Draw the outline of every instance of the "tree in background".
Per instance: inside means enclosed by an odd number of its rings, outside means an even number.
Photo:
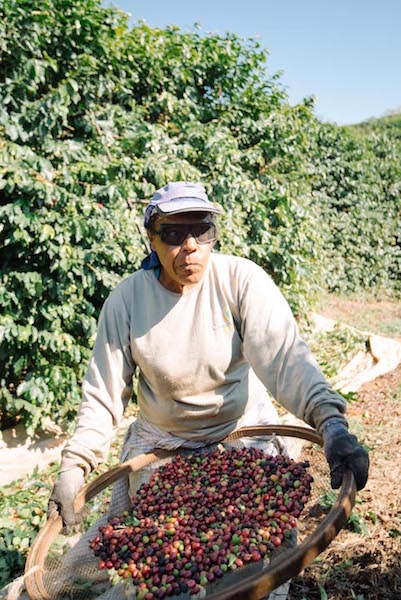
[[[267,71],[267,53],[256,41],[225,35],[185,33],[175,27],[155,30],[142,23],[130,29],[127,16],[117,9],[102,7],[100,0],[38,0],[33,7],[29,0],[3,0],[0,10],[0,213],[1,217],[0,348],[0,411],[3,427],[21,420],[31,433],[45,427],[49,418],[68,429],[80,403],[80,385],[93,343],[99,311],[106,297],[119,281],[138,267],[147,250],[140,226],[144,205],[157,188],[172,180],[202,181],[211,197],[223,205],[226,213],[220,224],[219,250],[254,259],[273,276],[297,315],[304,315],[328,280],[339,290],[348,276],[365,286],[360,267],[346,268],[350,243],[370,225],[370,207],[364,203],[378,177],[388,177],[387,192],[398,172],[391,160],[383,171],[365,174],[365,153],[376,158],[379,154],[345,130],[323,125],[314,117],[312,100],[291,107],[278,78]],[[359,228],[340,228],[350,206]],[[388,224],[383,218],[372,230],[372,240]],[[348,208],[341,203],[345,181],[347,193]],[[393,191],[385,200],[395,204],[391,218],[397,212]],[[381,196],[378,187],[374,201],[377,214]],[[360,183],[364,185],[364,197],[358,197]],[[373,267],[382,268],[379,256]]]

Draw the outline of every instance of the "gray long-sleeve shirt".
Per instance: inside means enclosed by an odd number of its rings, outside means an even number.
[[[174,293],[163,287],[157,279],[153,270],[140,270],[121,282],[106,301],[100,317],[96,342],[83,385],[83,398],[75,432],[63,452],[62,471],[81,464],[87,472],[105,458],[115,428],[119,423],[131,394],[133,372],[139,367],[138,403],[142,417],[163,434],[174,436],[185,441],[218,441],[242,426],[259,423],[264,412],[263,421],[275,421],[275,413],[266,389],[280,403],[299,418],[318,428],[330,417],[341,417],[345,411],[345,400],[331,388],[302,338],[287,302],[269,276],[258,266],[249,260],[231,256],[212,254],[202,280],[187,294]]]

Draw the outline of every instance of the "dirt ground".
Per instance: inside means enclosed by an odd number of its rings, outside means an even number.
[[[387,337],[390,337],[401,341],[401,302],[388,299],[374,300],[371,298],[353,298],[343,298],[333,295],[329,295],[323,298],[318,312],[323,316],[329,317],[335,320],[352,326],[362,331],[366,331]]]
[[[363,386],[358,393],[358,401],[349,404],[348,413],[351,428],[365,446],[369,447],[371,464],[369,480],[365,489],[359,492],[354,510],[367,526],[370,536],[343,529],[326,550],[291,583],[289,600],[353,599],[358,600],[401,600],[401,495],[400,490],[401,468],[401,364],[397,369]]]

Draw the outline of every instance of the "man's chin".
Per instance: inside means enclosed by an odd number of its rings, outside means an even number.
[[[201,278],[202,273],[193,273],[195,274],[187,275],[187,276],[182,278],[182,283],[185,284],[195,284],[199,282]]]
[[[184,285],[188,285],[189,284],[193,285],[199,282],[202,276],[203,271],[201,270],[185,270],[184,273],[180,272],[180,283]]]

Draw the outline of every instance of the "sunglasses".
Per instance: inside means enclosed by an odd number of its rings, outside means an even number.
[[[193,236],[198,244],[205,244],[216,240],[217,234],[216,226],[212,223],[201,223],[197,224],[162,224],[159,229],[153,232],[160,236],[161,241],[167,245],[176,246],[181,246],[189,234]]]

